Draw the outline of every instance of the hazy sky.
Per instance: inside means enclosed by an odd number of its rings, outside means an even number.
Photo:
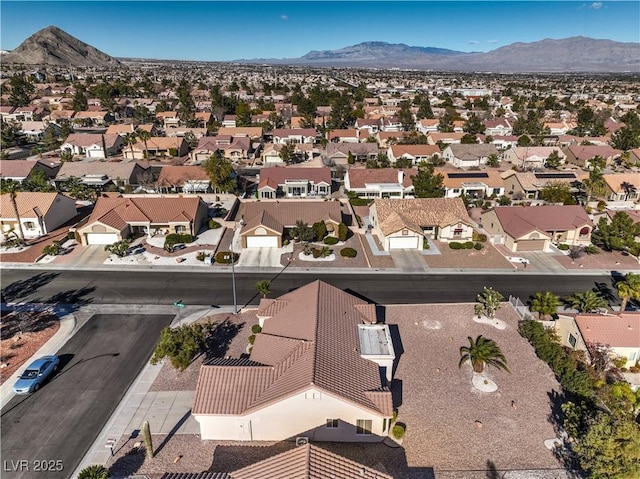
[[[72,35],[112,56],[216,61],[257,58],[288,58],[301,56],[312,50],[336,49],[366,41],[379,41],[445,48],[462,51],[486,51],[515,42],[529,42],[549,38],[564,38],[577,35],[628,42],[640,42],[640,1],[529,1],[523,2],[501,1],[356,1],[352,2],[312,1],[273,2],[269,1],[184,2],[168,1],[70,1],[31,2],[0,0],[0,49],[12,50],[30,35],[49,25],[55,25]]]

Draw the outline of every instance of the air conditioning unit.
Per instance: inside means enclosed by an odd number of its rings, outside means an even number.
[[[309,438],[307,437],[296,437],[295,444],[296,442],[296,446],[300,446],[307,445],[309,442]]]

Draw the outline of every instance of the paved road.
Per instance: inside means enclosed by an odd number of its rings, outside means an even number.
[[[486,286],[491,286],[507,296],[511,294],[525,300],[537,291],[551,291],[562,296],[600,286],[611,291],[611,277],[606,275],[541,275],[512,272],[507,273],[441,274],[402,274],[286,273],[278,276],[271,273],[248,273],[236,274],[238,305],[255,304],[260,300],[254,285],[262,279],[272,280],[270,297],[275,297],[319,278],[342,289],[347,289],[377,303],[438,303],[475,301],[476,295]],[[231,274],[227,273],[135,271],[54,271],[2,270],[3,300],[10,302],[23,301],[111,304],[170,304],[177,299],[191,305],[233,305]]]
[[[93,315],[59,352],[64,364],[58,374],[35,394],[28,396],[16,396],[3,408],[1,417],[2,439],[1,447],[2,467],[0,475],[3,479],[16,478],[58,479],[70,476],[117,406],[126,391],[151,355],[161,329],[169,324],[174,317],[167,315]],[[42,471],[43,465],[50,470]]]

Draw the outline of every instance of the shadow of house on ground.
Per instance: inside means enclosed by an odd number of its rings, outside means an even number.
[[[137,473],[145,462],[146,452],[144,446],[137,447],[132,445],[127,454],[118,458],[109,468],[109,477],[116,478],[125,477],[129,477]]]

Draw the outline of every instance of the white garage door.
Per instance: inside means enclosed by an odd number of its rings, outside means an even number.
[[[278,247],[278,236],[247,236],[247,247]]]
[[[389,243],[389,249],[417,249],[418,245],[418,236],[410,236],[408,237],[391,237]]]
[[[109,245],[114,243],[118,241],[118,236],[114,233],[87,233],[86,235],[87,245]]]

